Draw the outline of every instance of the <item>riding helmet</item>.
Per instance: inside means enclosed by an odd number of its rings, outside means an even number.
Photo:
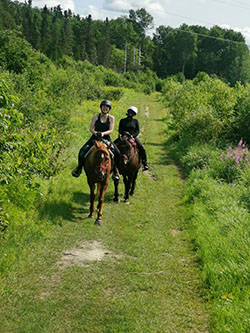
[[[101,101],[103,102],[100,103],[100,107],[101,109],[102,105],[105,105],[109,107],[110,110],[112,106],[112,105],[110,101],[105,99]]]
[[[127,111],[127,113],[130,109],[131,110],[135,113],[135,116],[138,112],[138,111],[137,107],[133,106],[130,106]]]

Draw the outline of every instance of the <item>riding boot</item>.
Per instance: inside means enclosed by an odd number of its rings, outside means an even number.
[[[142,171],[146,171],[149,170],[149,166],[148,165],[147,160],[142,160],[142,164],[143,166]]]
[[[119,180],[120,179],[120,175],[117,167],[115,166],[114,165],[112,176],[112,178],[115,182],[115,180]]]
[[[143,165],[142,171],[146,171],[149,170],[148,164],[147,161],[147,156],[146,151],[143,146],[140,152],[140,153],[142,160],[142,167]]]
[[[89,145],[84,145],[79,152],[78,157],[78,165],[72,172],[72,176],[76,177],[76,178],[80,176],[82,172],[82,169],[84,165],[85,161],[85,156],[87,152],[89,149]]]
[[[113,153],[114,157],[114,165],[112,175],[112,179],[114,180],[118,180],[119,182],[120,176],[117,166],[119,164],[120,156],[120,152],[116,145],[113,142],[111,149]]]

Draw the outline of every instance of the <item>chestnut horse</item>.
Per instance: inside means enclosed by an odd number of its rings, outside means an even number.
[[[129,203],[129,195],[133,196],[136,183],[138,172],[141,166],[141,162],[135,141],[133,139],[128,133],[120,137],[116,142],[117,147],[120,152],[120,157],[119,161],[117,165],[119,172],[123,177],[123,181],[125,186],[124,199],[124,203]],[[114,179],[114,184],[115,190],[113,202],[119,202],[119,195],[118,191],[119,179]]]
[[[105,193],[107,189],[109,183],[109,179],[111,170],[111,159],[109,151],[111,144],[107,147],[102,141],[95,141],[95,145],[91,148],[84,165],[84,169],[86,174],[88,183],[90,190],[90,209],[89,218],[93,218],[94,206],[95,199],[99,192],[99,197],[97,209],[97,218],[95,224],[101,226],[102,212],[103,206]],[[97,190],[95,194],[96,187],[97,183]]]

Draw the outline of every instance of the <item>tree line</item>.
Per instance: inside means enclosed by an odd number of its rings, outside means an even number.
[[[86,60],[95,65],[100,65],[114,70],[119,73],[144,71],[148,69],[156,72],[159,77],[163,79],[181,72],[187,79],[193,79],[199,71],[203,71],[209,74],[214,74],[233,85],[238,81],[245,82],[250,81],[250,60],[249,51],[242,34],[233,30],[225,29],[215,26],[209,29],[202,26],[189,26],[185,24],[176,29],[169,26],[159,26],[151,38],[147,33],[153,26],[153,17],[143,8],[136,10],[130,10],[128,16],[122,16],[115,19],[93,20],[90,14],[84,18],[70,10],[63,10],[59,5],[50,9],[45,5],[42,9],[32,6],[32,0],[28,0],[23,3],[7,0],[0,0],[0,29],[19,30],[32,46],[54,61],[58,61],[65,55],[69,56],[76,60]]]

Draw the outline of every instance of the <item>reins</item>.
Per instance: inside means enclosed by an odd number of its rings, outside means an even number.
[[[122,154],[123,158],[124,158],[129,162],[127,163],[131,163],[134,159],[136,155],[137,151],[136,146],[132,144],[129,140],[126,140],[126,141],[129,145],[130,149],[133,150],[133,156],[129,158],[126,154]]]
[[[96,168],[100,168],[104,170],[106,170],[108,167],[109,166],[99,165],[97,166],[96,167]]]

